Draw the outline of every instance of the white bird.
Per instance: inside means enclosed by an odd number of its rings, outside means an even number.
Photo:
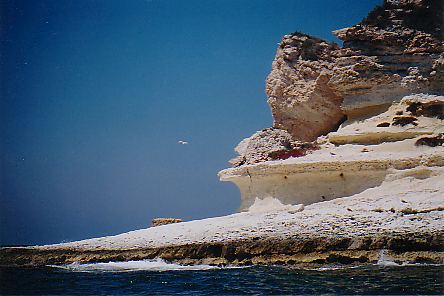
[[[180,144],[185,145],[190,144],[186,141],[179,140],[177,143]]]

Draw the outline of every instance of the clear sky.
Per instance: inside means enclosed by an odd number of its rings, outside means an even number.
[[[0,149],[1,154],[0,187],[0,244],[31,244],[54,243],[114,234],[147,227],[153,217],[177,217],[186,220],[229,214],[237,210],[240,196],[234,184],[218,182],[217,171],[228,167],[227,160],[234,156],[233,147],[242,139],[263,128],[270,126],[272,121],[264,90],[264,81],[270,70],[277,44],[285,33],[300,31],[336,42],[330,31],[358,23],[380,0],[311,0],[307,1],[261,0],[120,0],[34,1],[2,0],[0,4]],[[179,140],[189,141],[188,145],[177,144]]]

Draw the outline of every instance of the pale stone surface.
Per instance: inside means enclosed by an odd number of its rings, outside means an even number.
[[[337,132],[328,133],[327,138],[319,139],[317,149],[305,155],[282,160],[260,162],[224,170],[219,173],[221,180],[234,182],[239,188],[241,193],[241,203],[240,210],[247,210],[257,198],[263,199],[271,195],[285,204],[309,204],[353,195],[381,184],[391,169],[408,169],[420,166],[444,166],[444,158],[443,138],[444,130],[444,96],[417,94],[404,97],[399,103],[395,103],[384,112],[364,120],[351,119],[343,123]],[[254,155],[254,150],[250,153]]]
[[[407,169],[422,166],[444,166],[444,152],[442,147],[415,146],[416,139],[409,139],[403,141],[387,143],[372,146],[347,144],[337,147],[333,145],[328,145],[304,157],[275,161],[229,169],[220,172],[221,180],[234,182],[239,188],[241,193],[241,210],[247,209],[257,197],[261,198],[272,196],[284,203],[293,204],[310,204],[327,200],[353,195],[372,187],[379,186],[392,168],[401,169]]]
[[[378,249],[386,249],[403,262],[423,262],[444,263],[443,241],[444,233],[444,140],[443,109],[444,65],[441,25],[442,2],[434,0],[386,0],[383,6],[374,10],[361,24],[335,32],[344,42],[344,48],[301,33],[285,35],[278,49],[272,71],[267,80],[267,92],[274,119],[273,128],[263,130],[244,140],[235,148],[239,156],[232,162],[236,167],[219,172],[220,180],[233,182],[239,186],[242,196],[240,212],[232,215],[147,228],[117,235],[54,245],[24,248],[0,248],[0,264],[43,264],[81,261],[126,260],[159,257],[191,264],[202,262],[240,264],[296,262],[377,262],[381,257]]]
[[[290,132],[295,139],[303,141],[313,141],[320,135],[331,131],[335,125],[339,125],[344,117],[344,114],[340,107],[342,99],[327,85],[335,62],[332,53],[340,47],[298,32],[284,37],[277,51],[271,72],[267,79],[266,90],[273,117],[273,126]]]
[[[306,206],[298,205],[285,205],[273,198],[257,199],[248,211],[226,216],[166,225],[133,231],[117,235],[61,244],[34,247],[0,248],[0,264],[41,265],[80,262],[100,262],[160,258],[185,264],[235,264],[312,263],[375,263],[381,260],[381,251],[400,262],[411,263],[419,262],[444,263],[442,248],[444,208],[444,179],[443,168],[427,167],[417,167],[412,169],[396,170],[392,169],[380,185],[349,197],[335,199]]]
[[[271,72],[267,80],[266,90],[274,121],[272,126],[289,131],[295,140],[313,141],[320,135],[333,131],[341,121],[344,115],[353,116],[359,109],[389,104],[413,92],[443,93],[444,85],[444,63],[443,54],[444,46],[440,29],[442,22],[440,15],[442,7],[439,1],[422,1],[386,1],[382,8],[375,9],[360,24],[334,32],[344,43],[344,48],[301,33],[285,34],[277,51]]]
[[[329,141],[334,144],[340,145],[350,143],[375,144],[392,141],[399,141],[410,138],[414,138],[421,135],[444,133],[444,127],[444,96],[439,96],[420,94],[407,96],[402,99],[400,103],[395,103],[385,112],[364,120],[347,121],[343,125],[337,132],[333,132],[328,135]]]
[[[296,211],[291,207],[269,199],[265,201],[269,203],[268,211],[248,211],[226,216],[186,222],[138,230],[118,235],[61,244],[37,247],[44,250],[68,248],[74,250],[92,250],[135,249],[192,244],[197,243],[227,242],[257,237],[288,239],[342,236],[355,237],[372,235],[376,237],[385,233],[399,233],[444,232],[442,221],[444,217],[444,186],[444,175],[441,168],[422,167],[409,170],[391,170],[383,182],[378,186],[349,197],[321,202],[303,207],[297,206]],[[404,214],[405,209],[415,209],[417,214]]]
[[[266,82],[266,90],[273,117],[273,128],[289,132],[292,141],[313,142],[320,136],[336,130],[347,119],[351,121],[362,120],[383,113],[394,102],[412,93],[442,94],[444,90],[444,44],[441,30],[442,24],[442,2],[427,0],[406,0],[394,1],[388,0],[380,7],[376,7],[360,24],[333,32],[345,42],[342,48],[335,44],[331,44],[321,39],[297,32],[284,36],[277,50],[271,71]],[[244,153],[229,162],[234,166],[257,163],[269,160],[267,149],[272,146],[271,151],[278,149],[273,142],[268,143],[266,139],[260,140],[257,133],[251,137],[255,140],[254,150],[251,145],[246,158]],[[375,140],[385,138],[389,140],[397,140],[418,135],[416,131],[404,131],[404,135],[386,130],[379,131],[367,137],[377,136]],[[342,143],[348,142],[345,138],[339,139],[339,134],[336,139]]]

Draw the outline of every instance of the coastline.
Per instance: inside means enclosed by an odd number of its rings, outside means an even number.
[[[352,264],[375,263],[380,259],[381,249],[396,263],[427,263],[440,264],[444,263],[444,230],[440,222],[444,217],[444,208],[442,198],[444,189],[438,185],[444,181],[442,173],[422,180],[402,173],[397,179],[393,173],[380,187],[368,189],[353,196],[318,203],[306,206],[281,204],[278,200],[270,198],[259,200],[247,211],[226,216],[158,226],[124,233],[119,235],[53,245],[16,248],[0,248],[0,266],[18,265],[37,266],[52,264],[84,263],[135,260],[161,258],[167,261],[186,265],[195,264],[225,265],[278,264]],[[429,195],[424,199],[424,191]]]
[[[221,181],[231,181],[239,187],[241,195],[240,212],[226,216],[183,222],[179,219],[159,219],[178,223],[156,226],[111,236],[43,246],[0,248],[0,266],[36,266],[135,260],[160,258],[166,261],[186,265],[204,264],[220,266],[231,265],[236,266],[270,264],[298,265],[355,264],[377,263],[384,255],[397,264],[421,263],[444,264],[444,124],[444,53],[444,43],[440,34],[438,2],[399,0],[386,0],[357,25],[334,32],[344,43],[343,47],[297,32],[284,36],[278,48],[265,88],[273,117],[273,126],[262,130],[241,141],[235,149],[238,155],[230,161],[233,166],[218,173]],[[431,23],[421,24],[418,19],[429,15]]]
[[[160,258],[169,262],[185,265],[198,265],[203,264],[220,266],[271,265],[296,265],[300,264],[318,266],[333,264],[375,264],[380,260],[382,251],[392,261],[398,264],[413,264],[417,263],[438,264],[444,264],[444,250],[442,233],[421,233],[413,232],[403,234],[389,233],[383,236],[341,237],[322,237],[298,240],[288,239],[254,239],[239,241],[229,241],[222,243],[199,243],[157,248],[138,249],[82,250],[66,248],[52,249],[24,248],[5,248],[0,250],[0,266],[30,266],[63,265],[73,263],[88,263],[130,261]],[[360,249],[350,249],[357,244],[361,244],[365,242]],[[309,250],[317,250],[310,253]]]

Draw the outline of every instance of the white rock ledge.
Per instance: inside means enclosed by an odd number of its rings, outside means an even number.
[[[391,169],[401,170],[414,168],[419,166],[434,167],[444,166],[444,152],[442,147],[423,147],[408,151],[396,151],[397,145],[414,147],[414,139],[393,143],[387,143],[380,145],[367,147],[360,145],[346,145],[329,149],[325,148],[308,156],[279,161],[266,162],[255,165],[247,165],[236,168],[226,169],[218,173],[221,181],[231,181],[239,187],[241,194],[241,211],[248,209],[254,202],[256,198],[262,199],[271,196],[286,204],[303,204],[307,205],[341,197],[351,196],[373,187],[379,186],[389,173]]]

